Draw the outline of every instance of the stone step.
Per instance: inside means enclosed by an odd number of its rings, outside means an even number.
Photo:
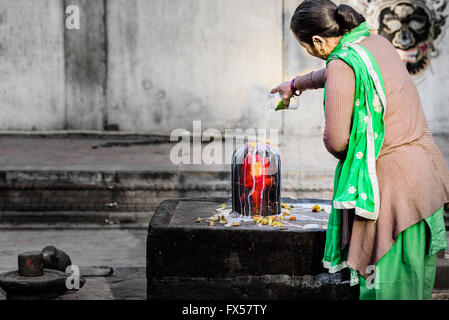
[[[13,211],[30,212],[43,212],[52,211],[65,212],[69,211],[86,212],[153,212],[161,201],[165,199],[196,197],[228,197],[231,193],[231,179],[230,172],[221,170],[211,171],[172,171],[168,170],[138,171],[68,171],[38,170],[17,170],[13,171],[0,171],[0,211],[5,219]],[[282,173],[282,195],[288,197],[317,197],[325,199],[330,199],[332,195],[333,175],[327,172],[291,172],[287,171]]]
[[[121,225],[125,224],[129,226],[133,224],[138,225],[147,225],[152,216],[152,213],[144,212],[116,212],[94,211],[8,211],[0,212],[0,229],[8,228],[12,229],[16,227],[22,228],[26,226],[34,228],[40,228],[38,227],[48,228],[51,223],[51,228],[61,228],[69,224],[73,227],[88,224],[95,224],[99,226],[106,226]]]

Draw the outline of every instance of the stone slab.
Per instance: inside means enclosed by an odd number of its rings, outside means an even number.
[[[187,276],[212,277],[216,276],[225,277],[253,275],[257,276],[271,274],[303,275],[318,274],[323,271],[321,264],[325,239],[325,229],[309,230],[300,230],[296,228],[262,228],[253,223],[243,224],[237,228],[219,226],[211,227],[207,224],[195,222],[197,218],[207,218],[213,215],[214,210],[222,203],[231,200],[224,198],[214,199],[182,200],[165,200],[156,211],[149,225],[147,244],[147,267],[149,276]],[[330,203],[322,200],[321,203]],[[321,200],[312,200],[318,202]]]
[[[209,198],[204,199],[166,200],[161,203],[149,224],[147,243],[147,278],[149,299],[269,299],[301,299],[305,298],[338,299],[354,298],[358,295],[350,288],[347,275],[338,274],[330,275],[324,270],[321,263],[325,240],[325,228],[305,229],[294,227],[275,228],[258,226],[254,222],[244,223],[239,227],[216,226],[195,222],[198,217],[205,218],[212,216],[214,211],[223,203],[231,203],[229,198]],[[284,198],[283,202],[330,204],[330,200],[304,199],[293,200]],[[316,222],[311,215],[309,222],[305,220],[300,223]]]
[[[94,276],[86,277],[87,282],[84,287],[77,291],[66,294],[57,298],[57,300],[145,300],[146,294],[145,267],[127,267],[114,269],[114,273],[110,275],[102,277],[100,276]]]
[[[80,274],[85,277],[105,277],[109,276],[113,274],[113,269],[112,267],[104,266],[89,266],[85,267],[80,267]]]

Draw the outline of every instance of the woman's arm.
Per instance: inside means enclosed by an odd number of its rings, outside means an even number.
[[[325,128],[323,140],[327,150],[338,159],[345,160],[352,122],[352,117],[354,101],[355,85],[355,76],[351,67],[340,59],[331,61],[328,65],[326,75],[325,122]]]
[[[326,68],[324,68],[319,70],[311,72],[305,75],[295,77],[295,88],[302,92],[306,90],[324,88],[324,85],[326,81]]]
[[[289,105],[290,99],[293,95],[292,89],[291,85],[293,84],[295,89],[301,92],[310,89],[314,89],[323,88],[326,80],[326,67],[317,71],[314,71],[308,74],[301,76],[297,76],[294,80],[294,82],[288,81],[282,83],[271,91],[272,94],[278,92],[281,94],[284,99],[284,105]]]

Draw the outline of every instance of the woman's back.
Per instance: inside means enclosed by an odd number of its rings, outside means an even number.
[[[430,131],[425,117],[418,92],[414,83],[398,53],[391,43],[385,37],[373,34],[360,43],[372,53],[378,64],[384,80],[387,100],[387,105],[385,117],[385,138],[381,154],[389,153],[391,149],[419,139],[431,137]]]

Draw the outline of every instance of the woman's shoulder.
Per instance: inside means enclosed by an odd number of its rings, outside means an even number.
[[[327,70],[341,70],[348,69],[348,68],[352,70],[352,69],[344,60],[340,59],[332,59],[327,65]]]
[[[351,77],[355,77],[354,72],[351,66],[348,65],[344,60],[340,59],[332,59],[328,64],[326,70],[326,79],[339,78],[345,78],[346,76]]]
[[[375,33],[371,33],[368,37],[361,42],[362,45],[370,45],[384,49],[395,50],[394,46],[392,44],[389,40],[384,37],[380,35]]]
[[[381,70],[386,73],[393,72],[396,76],[399,74],[408,75],[408,72],[397,50],[389,40],[382,36],[377,34],[372,34],[364,40],[361,44],[367,48],[373,55],[377,61]]]

